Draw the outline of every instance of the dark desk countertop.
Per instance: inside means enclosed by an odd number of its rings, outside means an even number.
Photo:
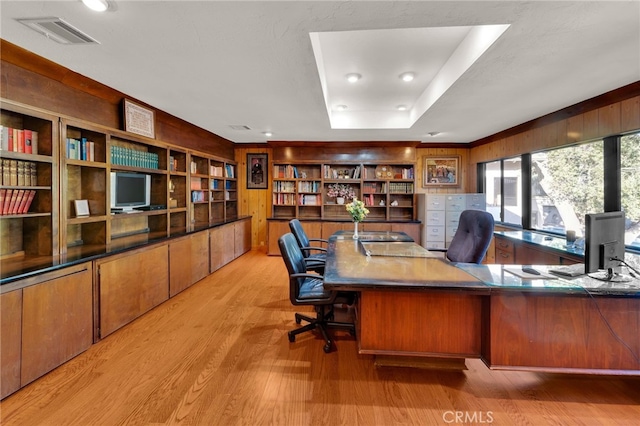
[[[123,239],[108,246],[104,245],[86,246],[79,250],[71,250],[67,254],[56,256],[41,256],[31,258],[15,268],[0,268],[0,285],[8,284],[22,279],[31,277],[102,258],[160,242],[167,241],[205,230],[247,219],[252,216],[245,216],[229,221],[199,226],[191,232],[179,232],[168,236],[161,234],[157,236],[150,234],[139,234],[137,238]],[[20,263],[19,258],[15,263]]]

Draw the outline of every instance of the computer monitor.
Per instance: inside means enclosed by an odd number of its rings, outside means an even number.
[[[612,212],[585,214],[585,272],[589,274],[595,273],[599,270],[606,270],[604,274],[591,275],[592,277],[611,281],[617,276],[614,272],[614,268],[619,266],[625,255],[625,246],[624,242],[625,228],[625,217],[624,212],[618,211]]]

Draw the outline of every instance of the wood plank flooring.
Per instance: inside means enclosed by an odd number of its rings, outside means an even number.
[[[0,405],[1,425],[166,425],[436,425],[459,424],[532,425],[640,425],[640,378],[596,377],[489,370],[480,360],[467,360],[468,370],[460,372],[435,371],[398,367],[375,367],[373,357],[357,355],[355,341],[346,333],[336,334],[337,351],[325,355],[321,339],[309,333],[299,336],[295,343],[288,343],[286,332],[295,327],[293,312],[310,310],[292,307],[288,299],[288,280],[282,259],[253,250],[92,347],[84,353],[2,401]]]

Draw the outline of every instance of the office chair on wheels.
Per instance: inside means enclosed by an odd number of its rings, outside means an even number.
[[[348,331],[355,336],[355,325],[352,323],[334,322],[334,304],[342,304],[353,305],[355,294],[325,290],[323,284],[323,276],[313,273],[307,273],[301,250],[293,234],[287,233],[279,238],[278,242],[281,253],[289,274],[290,301],[294,305],[310,305],[314,306],[316,314],[315,318],[298,313],[295,314],[296,324],[300,324],[302,320],[310,323],[304,326],[288,332],[289,341],[294,342],[297,335],[304,332],[318,329],[325,341],[323,349],[326,354],[331,351],[333,342],[328,332],[328,328],[336,328]]]
[[[446,257],[450,262],[465,263],[481,263],[487,251],[493,236],[494,228],[494,220],[492,215],[486,211],[474,210],[466,210],[461,213],[458,227],[448,248],[443,250],[433,249],[429,249],[432,251],[442,251],[446,252]]]
[[[289,223],[289,227],[297,242],[301,250],[307,270],[313,271],[323,275],[326,258],[326,248],[319,246],[312,246],[311,242],[328,243],[328,240],[324,239],[310,239],[307,235],[298,219],[292,219]]]

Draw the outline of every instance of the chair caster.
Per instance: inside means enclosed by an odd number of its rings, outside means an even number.
[[[325,353],[330,353],[332,348],[332,344],[329,342],[324,345],[323,349]]]
[[[295,342],[295,337],[296,339],[295,335],[290,332],[288,334],[288,338],[289,342]]]

